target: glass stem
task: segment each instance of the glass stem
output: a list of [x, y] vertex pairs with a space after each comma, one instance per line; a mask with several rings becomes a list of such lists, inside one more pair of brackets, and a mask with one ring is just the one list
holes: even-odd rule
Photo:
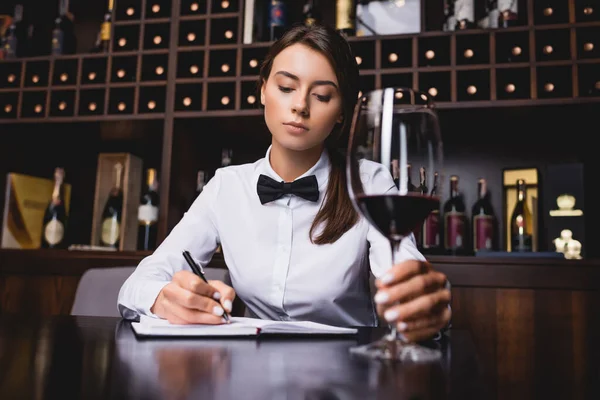
[[[399, 261], [399, 250], [401, 242], [401, 239], [390, 239], [392, 258], [392, 266], [395, 266]], [[397, 328], [397, 322], [389, 324], [390, 328], [390, 332], [389, 337], [392, 340], [399, 340], [405, 342], [406, 340], [402, 333], [398, 333]]]

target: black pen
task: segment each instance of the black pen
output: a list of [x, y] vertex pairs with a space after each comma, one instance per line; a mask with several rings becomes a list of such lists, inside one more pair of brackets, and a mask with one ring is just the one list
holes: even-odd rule
[[[208, 284], [208, 282], [204, 274], [202, 267], [194, 261], [189, 251], [185, 250], [184, 252], [183, 250], [183, 256], [190, 267], [191, 267], [192, 271], [202, 279]], [[224, 310], [223, 318], [229, 323], [230, 319], [226, 311]]]

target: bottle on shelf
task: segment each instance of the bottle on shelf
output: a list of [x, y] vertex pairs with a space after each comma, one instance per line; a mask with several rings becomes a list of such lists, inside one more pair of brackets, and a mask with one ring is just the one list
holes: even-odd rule
[[355, 36], [356, 32], [356, 23], [355, 19], [356, 15], [356, 7], [355, 0], [336, 0], [336, 23], [335, 27], [338, 32], [345, 36]]
[[398, 190], [400, 186], [399, 179], [399, 162], [397, 159], [393, 159], [391, 163], [392, 167], [392, 176], [396, 187]]
[[443, 31], [455, 31], [456, 22], [455, 5], [456, 0], [444, 0], [444, 20]]
[[233, 150], [228, 148], [224, 148], [223, 150], [222, 148], [221, 166], [224, 167], [226, 167], [230, 165], [232, 161], [232, 156]]
[[52, 32], [52, 55], [59, 55], [74, 54], [76, 51], [76, 38], [74, 28], [74, 18], [73, 14], [69, 12], [69, 0], [59, 0], [59, 14], [55, 21], [55, 26]]
[[111, 39], [112, 21], [112, 16], [114, 5], [114, 0], [108, 0], [107, 7], [104, 15], [104, 19], [101, 25], [100, 31], [98, 35], [98, 40], [94, 49], [92, 50], [95, 52], [108, 52], [110, 44]]
[[497, 26], [500, 28], [505, 28], [518, 25], [518, 0], [497, 0], [498, 7]]
[[303, 7], [303, 21], [305, 25], [310, 26], [316, 23], [320, 23], [322, 18], [321, 16], [320, 9], [318, 2], [318, 0], [306, 0]]
[[499, 14], [498, 4], [498, 0], [486, 0], [485, 7], [485, 19], [484, 17], [485, 22], [481, 24], [481, 28], [488, 28], [493, 29], [498, 28]]
[[412, 192], [418, 192], [417, 187], [413, 184], [412, 179], [412, 167], [410, 163], [408, 163], [407, 166], [406, 170], [407, 174], [407, 189], [409, 193]]
[[63, 195], [63, 185], [65, 176], [65, 172], [63, 168], [56, 168], [54, 174], [54, 186], [51, 199], [47, 207], [43, 218], [41, 244], [41, 248], [67, 248], [66, 233], [68, 216], [65, 207]]
[[492, 207], [487, 188], [487, 180], [481, 177], [478, 182], [478, 198], [472, 208], [472, 221], [473, 243], [473, 249], [475, 252], [482, 251], [496, 250], [496, 245], [495, 228], [496, 220], [494, 211]]
[[451, 254], [462, 254], [466, 252], [467, 246], [467, 231], [468, 225], [466, 213], [466, 209], [463, 198], [458, 189], [459, 178], [456, 174], [450, 177], [450, 197], [444, 205], [444, 246], [447, 252]]
[[[427, 252], [438, 252], [440, 245], [440, 216], [439, 209], [434, 209], [423, 223], [423, 227], [421, 231], [421, 237], [422, 235], [421, 244], [422, 248]], [[434, 172], [434, 175], [432, 187], [429, 193], [430, 196], [438, 196], [437, 192], [439, 176], [438, 172]]]
[[477, 27], [475, 23], [475, 8], [474, 4], [475, 0], [454, 0], [454, 9], [455, 17], [456, 21], [455, 30], [459, 30], [472, 29]]
[[418, 193], [422, 195], [429, 195], [428, 191], [426, 175], [426, 171], [424, 167], [420, 167], [419, 172], [419, 186], [417, 190]]
[[268, 16], [269, 34], [269, 40], [274, 41], [280, 38], [284, 32], [287, 27], [288, 12], [288, 8], [285, 0], [270, 0], [268, 4], [269, 10]]
[[123, 164], [117, 163], [114, 167], [114, 185], [105, 204], [101, 220], [101, 245], [108, 247], [119, 248], [120, 242], [121, 221], [123, 204], [123, 193], [121, 179], [122, 181]]
[[527, 204], [526, 182], [522, 179], [518, 179], [516, 183], [517, 189], [517, 201], [513, 209], [510, 222], [511, 228], [511, 252], [532, 252], [533, 228], [533, 216]]
[[138, 207], [138, 221], [139, 225], [138, 232], [138, 249], [146, 251], [155, 249], [157, 238], [157, 225], [159, 213], [159, 201], [158, 184], [157, 171], [153, 168], [148, 168], [146, 178], [146, 185], [141, 197], [140, 204]]
[[3, 40], [3, 49], [0, 49], [3, 53], [3, 58], [8, 59], [13, 59], [24, 56], [24, 49], [26, 45], [26, 28], [23, 21], [23, 6], [20, 4], [16, 4], [14, 11], [14, 16], [10, 25], [7, 30], [5, 37]]

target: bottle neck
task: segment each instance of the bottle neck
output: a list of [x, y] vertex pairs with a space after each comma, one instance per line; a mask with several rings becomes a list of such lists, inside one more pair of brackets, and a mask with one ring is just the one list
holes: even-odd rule
[[57, 177], [55, 180], [55, 182], [52, 194], [52, 199], [53, 203], [60, 203], [61, 201], [61, 195], [62, 179]]
[[484, 181], [479, 181], [478, 186], [478, 193], [479, 199], [483, 199], [486, 197], [487, 193], [487, 183]]
[[158, 184], [156, 170], [152, 169], [149, 169], [147, 175], [147, 182], [148, 190], [153, 192], [157, 192]]
[[458, 189], [458, 180], [451, 180], [450, 185], [450, 196], [451, 198], [455, 198], [458, 197], [459, 194]]

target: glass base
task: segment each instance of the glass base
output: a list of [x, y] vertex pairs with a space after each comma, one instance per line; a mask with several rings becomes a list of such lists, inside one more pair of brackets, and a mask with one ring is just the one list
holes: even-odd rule
[[390, 336], [386, 336], [379, 340], [368, 344], [350, 348], [350, 353], [357, 356], [371, 359], [390, 360], [394, 360], [404, 362], [434, 362], [440, 360], [443, 353], [439, 350], [432, 349], [413, 343], [408, 343]]

